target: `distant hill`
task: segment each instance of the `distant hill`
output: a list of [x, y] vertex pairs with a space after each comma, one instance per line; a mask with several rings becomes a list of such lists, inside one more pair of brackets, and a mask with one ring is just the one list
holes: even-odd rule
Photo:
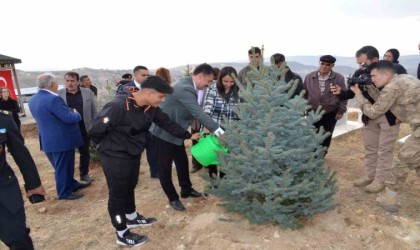
[[[77, 72], [81, 75], [85, 74], [90, 76], [94, 85], [104, 89], [108, 81], [112, 85], [115, 79], [119, 79], [122, 74], [132, 72], [132, 69], [122, 70], [97, 69], [87, 68], [78, 68], [76, 69], [68, 69]], [[317, 70], [320, 56], [291, 56], [287, 58], [287, 62], [292, 71], [298, 74], [303, 78], [310, 72]], [[357, 67], [354, 57], [337, 57], [336, 65], [335, 65], [334, 70], [346, 76], [348, 76], [354, 72], [357, 68]], [[35, 71], [26, 71], [16, 70], [21, 88], [32, 87], [36, 87], [36, 77], [43, 72]], [[400, 56], [400, 62], [407, 70], [410, 75], [416, 76], [417, 68], [420, 58], [418, 55]], [[213, 67], [217, 67], [221, 68], [225, 66], [231, 66], [238, 70], [238, 71], [247, 65], [246, 60], [241, 62], [222, 62], [210, 63]], [[186, 65], [182, 65], [170, 69], [173, 80], [180, 79], [187, 68]], [[51, 72], [56, 76], [60, 84], [64, 84], [64, 75], [67, 71], [55, 71]], [[154, 74], [154, 69], [150, 69], [151, 73]], [[267, 60], [265, 64], [270, 64]]]

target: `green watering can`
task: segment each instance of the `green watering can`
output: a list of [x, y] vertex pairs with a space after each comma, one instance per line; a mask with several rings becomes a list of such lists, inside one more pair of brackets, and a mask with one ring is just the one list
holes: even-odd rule
[[[198, 140], [198, 143], [191, 147], [191, 153], [198, 162], [202, 165], [206, 167], [210, 165], [219, 165], [220, 163], [219, 159], [216, 152], [219, 151], [223, 152], [225, 155], [228, 151], [229, 150], [226, 148], [221, 146], [216, 137], [212, 134], [210, 134]], [[204, 135], [204, 132], [201, 132], [201, 135]]]

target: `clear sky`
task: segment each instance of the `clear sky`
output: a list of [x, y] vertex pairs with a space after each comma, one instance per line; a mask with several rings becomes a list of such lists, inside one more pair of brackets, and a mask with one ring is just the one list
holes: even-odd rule
[[82, 67], [116, 69], [131, 69], [137, 65], [144, 65], [151, 69], [159, 67], [172, 67], [188, 64], [222, 62], [247, 60], [247, 50], [252, 46], [260, 46], [264, 44], [266, 57], [274, 53], [282, 53], [286, 56], [331, 54], [337, 56], [353, 56], [356, 50], [365, 45], [373, 45], [383, 54], [388, 48], [398, 48], [402, 56], [418, 54], [418, 45], [420, 41], [420, 0], [290, 0], [286, 1], [272, 0], [243, 0], [239, 1], [219, 0], [203, 1], [197, 0], [95, 0], [7, 0], [0, 4], [1, 33], [0, 38], [0, 54], [20, 58], [23, 63], [15, 66], [20, 70], [70, 69]]

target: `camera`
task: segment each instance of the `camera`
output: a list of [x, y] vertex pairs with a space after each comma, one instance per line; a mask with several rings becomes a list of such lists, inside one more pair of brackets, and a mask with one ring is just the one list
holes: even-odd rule
[[370, 76], [366, 74], [363, 74], [358, 77], [348, 77], [347, 84], [351, 86], [356, 84], [363, 85], [368, 85], [372, 84], [371, 78]]

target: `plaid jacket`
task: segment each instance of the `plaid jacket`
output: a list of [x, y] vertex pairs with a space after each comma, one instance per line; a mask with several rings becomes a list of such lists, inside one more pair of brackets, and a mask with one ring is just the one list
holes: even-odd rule
[[231, 96], [227, 102], [218, 92], [215, 82], [207, 90], [204, 100], [203, 107], [204, 113], [208, 114], [219, 126], [223, 123], [223, 116], [226, 116], [230, 120], [239, 120], [238, 116], [234, 113], [233, 108], [235, 106], [240, 102]]

